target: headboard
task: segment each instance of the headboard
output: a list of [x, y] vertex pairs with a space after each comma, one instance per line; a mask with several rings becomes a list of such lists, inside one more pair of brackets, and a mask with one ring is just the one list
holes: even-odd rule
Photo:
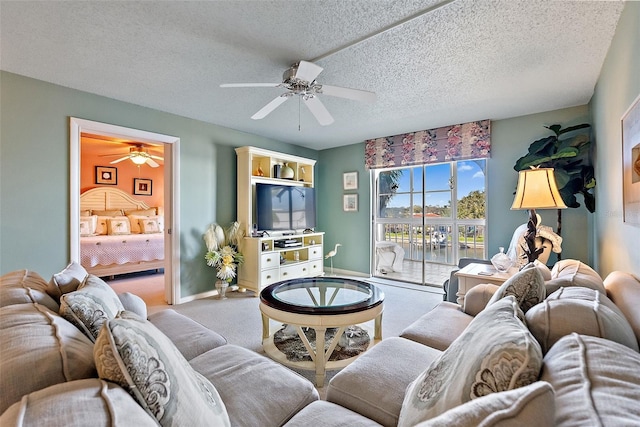
[[80, 195], [80, 210], [98, 210], [121, 209], [125, 210], [148, 209], [148, 205], [142, 201], [134, 199], [131, 195], [117, 188], [109, 187], [98, 187], [86, 191]]

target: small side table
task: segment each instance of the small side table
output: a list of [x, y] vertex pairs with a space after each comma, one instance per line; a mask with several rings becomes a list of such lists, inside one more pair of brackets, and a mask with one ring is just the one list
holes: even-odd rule
[[494, 284], [499, 286], [516, 273], [519, 271], [516, 267], [512, 267], [505, 273], [500, 272], [491, 265], [485, 264], [471, 263], [455, 273], [458, 278], [458, 282], [457, 303], [462, 306], [464, 305], [464, 295], [473, 287], [479, 284], [489, 283]]

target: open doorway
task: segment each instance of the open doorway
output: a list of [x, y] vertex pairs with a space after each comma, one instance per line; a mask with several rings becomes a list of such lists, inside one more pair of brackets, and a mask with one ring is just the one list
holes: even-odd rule
[[[180, 303], [179, 272], [179, 242], [174, 242], [173, 235], [180, 235], [177, 227], [179, 223], [177, 216], [178, 212], [179, 191], [176, 182], [178, 171], [179, 138], [128, 128], [75, 118], [70, 119], [70, 200], [71, 260], [81, 263], [80, 230], [80, 197], [82, 190], [81, 185], [83, 136], [112, 141], [113, 146], [134, 141], [138, 144], [132, 150], [127, 146], [127, 153], [138, 152], [149, 154], [163, 159], [164, 170], [162, 178], [163, 185], [162, 196], [157, 200], [162, 200], [163, 216], [162, 236], [164, 240], [164, 260], [161, 264], [164, 268], [164, 297], [168, 304]], [[131, 198], [135, 203], [140, 199], [134, 192], [148, 197], [152, 195], [152, 180], [148, 178], [136, 178], [128, 177], [131, 181]], [[106, 182], [116, 183], [117, 179], [113, 169], [107, 169], [107, 175], [103, 176]], [[162, 147], [162, 157], [151, 153], [150, 148]], [[124, 155], [113, 158], [121, 161], [134, 162]], [[110, 199], [115, 191], [103, 196]], [[104, 160], [111, 168], [111, 160]], [[152, 157], [152, 163], [158, 163]], [[112, 185], [104, 185], [105, 188]]]

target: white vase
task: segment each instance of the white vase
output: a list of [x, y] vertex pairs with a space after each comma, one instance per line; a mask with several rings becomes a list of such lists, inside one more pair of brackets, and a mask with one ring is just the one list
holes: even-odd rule
[[227, 289], [229, 285], [229, 283], [224, 281], [218, 281], [215, 283], [215, 287], [218, 292], [218, 298], [221, 299], [227, 299], [226, 294]]

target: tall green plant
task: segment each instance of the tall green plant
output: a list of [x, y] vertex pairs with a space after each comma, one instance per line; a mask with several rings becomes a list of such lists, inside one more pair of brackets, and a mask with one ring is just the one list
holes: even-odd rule
[[[586, 208], [593, 213], [595, 209], [595, 199], [594, 190], [596, 183], [590, 153], [591, 142], [589, 129], [591, 124], [584, 124], [563, 128], [558, 124], [546, 127], [555, 134], [535, 141], [529, 147], [527, 154], [517, 160], [514, 168], [517, 172], [532, 167], [549, 167], [554, 168], [554, 173], [560, 194], [565, 204], [570, 208], [577, 208], [581, 206], [576, 196], [581, 193]], [[558, 215], [557, 233], [561, 236], [562, 218], [562, 212], [559, 208]]]

